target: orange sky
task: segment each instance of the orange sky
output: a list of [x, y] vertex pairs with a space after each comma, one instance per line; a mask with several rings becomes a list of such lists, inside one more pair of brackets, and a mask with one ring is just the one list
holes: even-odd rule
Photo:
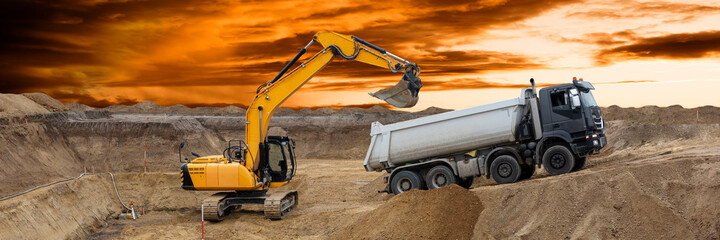
[[[66, 103], [78, 102], [94, 106], [104, 106], [150, 100], [162, 105], [248, 105], [258, 85], [269, 80], [319, 31], [332, 31], [358, 36], [419, 65], [424, 84], [416, 110], [434, 106], [457, 109], [515, 97], [532, 76], [543, 85], [566, 83], [575, 75], [595, 84], [598, 104], [605, 106], [681, 105], [688, 107], [720, 104], [720, 1], [644, 1], [562, 0], [478, 1], [278, 1], [151, 1], [116, 0], [52, 1], [7, 1], [0, 3], [3, 24], [0, 28], [0, 92], [44, 92]], [[284, 104], [288, 107], [356, 105], [381, 103], [366, 93], [396, 83], [402, 76], [361, 63], [336, 60]], [[305, 57], [321, 49], [316, 44]]]

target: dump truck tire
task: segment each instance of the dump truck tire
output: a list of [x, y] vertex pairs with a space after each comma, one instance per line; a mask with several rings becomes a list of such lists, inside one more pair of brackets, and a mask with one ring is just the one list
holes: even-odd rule
[[509, 155], [501, 155], [494, 159], [491, 165], [490, 170], [490, 174], [494, 181], [499, 184], [513, 183], [519, 180], [521, 173], [521, 168], [516, 159]]
[[475, 177], [469, 177], [471, 178], [464, 179], [460, 179], [457, 184], [460, 186], [465, 188], [468, 189], [471, 187], [474, 182]]
[[458, 184], [458, 179], [457, 177], [450, 168], [444, 165], [439, 165], [434, 167], [429, 171], [427, 172], [425, 180], [427, 185], [428, 189], [434, 189], [439, 188], [453, 184]]
[[544, 153], [542, 162], [545, 169], [550, 175], [559, 175], [571, 172], [574, 166], [575, 162], [574, 156], [568, 148], [562, 145], [556, 145], [551, 147]]
[[391, 188], [392, 192], [396, 195], [413, 189], [418, 189], [422, 188], [423, 183], [421, 178], [419, 174], [413, 171], [403, 170], [392, 177], [391, 182]]

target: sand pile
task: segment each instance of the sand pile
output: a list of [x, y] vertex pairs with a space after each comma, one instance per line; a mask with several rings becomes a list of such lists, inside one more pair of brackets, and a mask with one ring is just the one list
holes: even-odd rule
[[71, 111], [90, 111], [96, 109], [94, 108], [84, 104], [78, 103], [72, 103], [65, 106]]
[[18, 94], [0, 94], [0, 115], [10, 116], [21, 115], [44, 114], [49, 112], [46, 108], [25, 96]]
[[49, 111], [54, 112], [58, 112], [69, 111], [69, 108], [56, 99], [53, 98], [43, 93], [23, 93], [22, 95], [42, 106], [48, 110]]
[[438, 114], [451, 111], [454, 111], [450, 109], [446, 109], [435, 107], [428, 107], [427, 109], [420, 111], [417, 113], [432, 114]]
[[682, 106], [676, 105], [666, 107], [650, 106], [646, 106], [638, 108], [622, 108], [614, 105], [602, 109], [603, 116], [605, 121], [620, 120], [625, 120], [637, 122], [646, 122], [664, 124], [693, 124], [697, 122], [698, 114], [700, 123], [720, 123], [720, 108], [711, 106], [704, 106], [699, 108], [683, 108]]
[[474, 194], [463, 188], [456, 185], [452, 185], [444, 188], [424, 191], [413, 190], [394, 197], [378, 208], [370, 212], [346, 228], [335, 233], [330, 239], [459, 239], [470, 239], [473, 233], [474, 225], [483, 209], [481, 202]]
[[717, 141], [720, 135], [720, 127], [716, 124], [659, 124], [644, 122], [634, 122], [622, 120], [613, 121], [607, 122], [607, 129], [605, 132], [608, 137], [608, 146], [601, 151], [601, 155], [608, 155], [623, 150], [636, 150], [636, 148], [643, 146], [664, 146], [657, 150], [658, 154], [673, 150], [671, 146], [685, 145], [696, 142], [698, 146], [708, 142], [712, 142]]
[[702, 158], [681, 158], [670, 154], [654, 163], [643, 162], [631, 163], [607, 163], [600, 166], [565, 175], [534, 179], [514, 184], [486, 186], [472, 189], [483, 202], [486, 209], [479, 217], [475, 229], [475, 236], [491, 235], [497, 239], [716, 239], [720, 231], [720, 223], [716, 216], [720, 213], [716, 199], [720, 199], [720, 185], [718, 157]]

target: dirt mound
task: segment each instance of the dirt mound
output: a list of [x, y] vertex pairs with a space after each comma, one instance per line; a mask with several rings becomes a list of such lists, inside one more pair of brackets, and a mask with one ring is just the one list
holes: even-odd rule
[[698, 116], [700, 123], [720, 123], [720, 108], [712, 106], [705, 106], [697, 108], [684, 108], [679, 105], [675, 105], [667, 107], [650, 106], [646, 106], [638, 108], [624, 108], [614, 105], [602, 109], [603, 116], [606, 121], [619, 120], [625, 120], [637, 122], [646, 122], [664, 124], [692, 124], [697, 122]]
[[0, 115], [11, 116], [24, 115], [41, 114], [50, 113], [46, 108], [25, 96], [18, 94], [0, 94]]
[[708, 158], [691, 156], [683, 158], [670, 155], [657, 162], [638, 162], [601, 166], [563, 175], [534, 179], [513, 184], [486, 186], [473, 189], [486, 208], [481, 214], [475, 227], [475, 236], [491, 235], [497, 239], [693, 239], [713, 239], [719, 235], [720, 223], [717, 219], [720, 209], [714, 199], [720, 199], [719, 160], [718, 156]]
[[22, 95], [32, 100], [47, 109], [48, 111], [53, 112], [58, 112], [69, 111], [69, 110], [66, 106], [56, 99], [53, 98], [43, 93], [23, 93]]
[[71, 103], [65, 106], [71, 111], [91, 111], [95, 109], [95, 108], [79, 103]]
[[712, 142], [720, 140], [720, 126], [717, 124], [660, 124], [644, 122], [634, 122], [622, 120], [607, 122], [607, 129], [605, 132], [608, 137], [608, 145], [601, 152], [601, 156], [624, 153], [633, 154], [640, 147], [655, 147], [658, 154], [674, 150], [671, 146], [690, 145], [694, 143], [700, 145], [707, 142]]
[[151, 101], [143, 101], [138, 103], [133, 106], [132, 107], [133, 112], [158, 112], [159, 109], [163, 108], [163, 107]]
[[165, 106], [165, 110], [169, 112], [175, 112], [179, 113], [186, 112], [190, 111], [190, 108], [184, 105], [178, 104], [170, 106], [166, 107]]
[[245, 109], [235, 106], [230, 105], [232, 106], [227, 106], [221, 109], [225, 113], [245, 113], [246, 111]]
[[424, 191], [413, 190], [394, 197], [378, 208], [368, 213], [350, 226], [335, 233], [330, 239], [458, 239], [470, 239], [473, 233], [474, 223], [479, 215], [483, 210], [483, 206], [477, 197], [466, 189], [455, 185], [442, 188]]
[[290, 108], [281, 108], [283, 107], [276, 109], [275, 114], [280, 115], [287, 115], [296, 113], [296, 111]]
[[375, 106], [368, 108], [367, 111], [373, 112], [386, 113], [393, 112], [393, 110], [391, 110], [382, 106], [378, 105], [375, 105]]
[[337, 109], [337, 112], [340, 113], [348, 113], [363, 112], [366, 110], [358, 107], [346, 107], [344, 108]]
[[313, 111], [314, 114], [334, 114], [338, 112], [337, 110], [332, 108], [326, 107], [321, 107], [323, 108], [319, 108]]
[[435, 107], [428, 107], [427, 109], [420, 111], [417, 113], [430, 114], [437, 114], [452, 111], [451, 109], [446, 109]]

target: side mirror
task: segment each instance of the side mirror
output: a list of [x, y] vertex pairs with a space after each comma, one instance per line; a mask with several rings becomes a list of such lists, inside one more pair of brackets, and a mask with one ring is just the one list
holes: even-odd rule
[[179, 146], [179, 149], [181, 149], [185, 146], [186, 142], [184, 141], [182, 141]]
[[201, 157], [198, 153], [192, 152], [191, 151], [191, 155], [195, 156], [196, 157]]
[[570, 97], [572, 109], [575, 109], [581, 107], [581, 104], [579, 94], [577, 89], [573, 88], [569, 90], [570, 94]]

